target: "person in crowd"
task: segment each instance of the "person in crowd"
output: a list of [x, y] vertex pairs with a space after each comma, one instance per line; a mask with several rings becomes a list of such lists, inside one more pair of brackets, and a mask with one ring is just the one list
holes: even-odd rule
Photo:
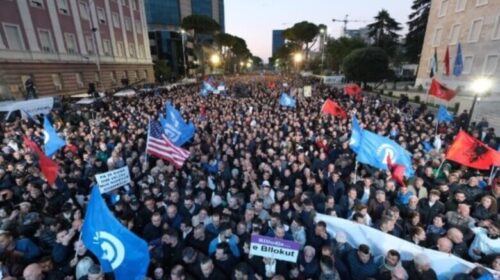
[[352, 280], [358, 280], [371, 278], [376, 277], [378, 272], [379, 266], [375, 261], [375, 257], [371, 254], [369, 246], [365, 244], [361, 244], [357, 249], [350, 252], [347, 256], [347, 263], [350, 270]]
[[407, 261], [403, 261], [403, 266], [407, 273], [409, 277], [407, 278], [410, 280], [438, 280], [437, 276], [435, 272], [431, 267], [431, 261], [427, 255], [423, 254], [417, 254], [413, 260]]

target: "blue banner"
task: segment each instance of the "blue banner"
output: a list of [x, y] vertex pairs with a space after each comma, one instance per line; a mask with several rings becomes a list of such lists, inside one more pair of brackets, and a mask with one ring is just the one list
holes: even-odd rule
[[191, 123], [186, 123], [183, 118], [180, 112], [168, 101], [165, 105], [166, 116], [159, 118], [160, 122], [165, 133], [169, 139], [171, 141], [177, 146], [181, 146], [188, 141], [194, 136], [195, 130], [195, 126]]
[[65, 141], [59, 137], [56, 131], [52, 126], [50, 122], [47, 117], [46, 115], [44, 118], [44, 153], [49, 157], [50, 157], [54, 154], [61, 148], [65, 146]]
[[296, 100], [287, 94], [286, 93], [282, 93], [280, 97], [280, 98], [279, 102], [281, 106], [295, 108], [296, 106]]

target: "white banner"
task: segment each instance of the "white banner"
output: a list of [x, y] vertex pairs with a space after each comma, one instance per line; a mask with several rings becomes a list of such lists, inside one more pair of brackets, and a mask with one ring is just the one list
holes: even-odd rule
[[467, 272], [475, 267], [475, 265], [460, 258], [453, 255], [429, 249], [424, 248], [399, 238], [382, 232], [376, 229], [347, 220], [321, 214], [317, 214], [315, 218], [316, 222], [323, 221], [327, 224], [327, 231], [334, 237], [337, 231], [345, 232], [348, 242], [355, 247], [361, 244], [367, 244], [371, 249], [374, 256], [385, 255], [389, 249], [396, 249], [401, 255], [402, 260], [411, 260], [416, 254], [423, 253], [430, 258], [432, 267], [438, 276], [438, 279], [451, 279], [453, 275], [458, 273]]
[[95, 175], [101, 194], [105, 193], [130, 183], [131, 180], [128, 165], [118, 169], [103, 173]]
[[312, 86], [308, 85], [309, 86], [304, 86], [303, 91], [304, 98], [305, 97], [311, 97], [312, 95]]
[[254, 234], [251, 236], [250, 253], [248, 254], [252, 255], [270, 258], [296, 263], [300, 248], [300, 244], [296, 242], [292, 241]]
[[0, 103], [0, 112], [8, 112], [6, 118], [7, 120], [11, 113], [15, 111], [20, 110], [22, 113], [23, 118], [27, 118], [29, 114], [29, 116], [34, 116], [40, 114], [48, 114], [52, 109], [54, 105], [54, 97], [46, 97], [42, 98], [27, 100], [23, 101], [5, 102]]

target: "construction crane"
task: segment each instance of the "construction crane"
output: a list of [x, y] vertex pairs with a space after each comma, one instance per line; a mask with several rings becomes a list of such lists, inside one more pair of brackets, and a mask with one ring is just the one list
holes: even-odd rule
[[350, 15], [346, 14], [343, 20], [341, 19], [332, 19], [333, 22], [342, 22], [344, 23], [343, 28], [343, 35], [345, 36], [347, 33], [347, 23], [354, 22], [368, 22], [368, 20], [349, 20], [348, 17]]

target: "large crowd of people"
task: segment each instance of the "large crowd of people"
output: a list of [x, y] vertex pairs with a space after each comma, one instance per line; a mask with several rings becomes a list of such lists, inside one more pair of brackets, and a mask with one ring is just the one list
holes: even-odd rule
[[[442, 164], [447, 148], [460, 128], [467, 128], [468, 116], [466, 112], [457, 116], [455, 122], [439, 124], [436, 135], [435, 112], [424, 106], [416, 106], [405, 99], [390, 101], [371, 94], [356, 100], [343, 94], [342, 90], [297, 77], [270, 77], [253, 76], [225, 79], [227, 93], [201, 97], [199, 85], [187, 85], [130, 98], [107, 98], [90, 108], [76, 107], [65, 99], [62, 108], [53, 110], [48, 117], [67, 145], [52, 157], [61, 167], [55, 184], [49, 185], [42, 174], [34, 153], [22, 145], [24, 135], [43, 146], [44, 138], [43, 127], [32, 120], [18, 119], [0, 124], [1, 155], [0, 161], [0, 279], [113, 279], [113, 273], [104, 273], [97, 259], [83, 244], [79, 236], [91, 187], [96, 183], [94, 175], [125, 166], [130, 167], [131, 184], [103, 195], [110, 209], [121, 223], [148, 243], [151, 259], [146, 279], [237, 279], [353, 279], [415, 279], [428, 280], [437, 279], [428, 256], [419, 253], [411, 260], [404, 260], [395, 248], [382, 255], [375, 255], [370, 244], [350, 244], [345, 232], [330, 233], [325, 222], [314, 220], [317, 213], [348, 219], [421, 246], [452, 254], [476, 264], [474, 269], [455, 275], [453, 279], [497, 279], [500, 268], [500, 222], [497, 209], [500, 196], [500, 180], [488, 172], [479, 172], [449, 161]], [[391, 178], [390, 173], [356, 163], [354, 152], [349, 148], [351, 118], [337, 118], [319, 113], [326, 97], [339, 103], [350, 116], [355, 115], [365, 129], [392, 138], [412, 154], [415, 174], [402, 185]], [[196, 128], [195, 137], [183, 146], [192, 153], [181, 169], [176, 169], [171, 163], [145, 154], [148, 120], [163, 112], [165, 101], [171, 101]], [[253, 233], [300, 243], [300, 253], [296, 263], [250, 255], [250, 239]], [[499, 140], [484, 120], [468, 129], [474, 136], [497, 150]], [[297, 108], [284, 108], [279, 105], [279, 96], [284, 90], [297, 97]], [[312, 86], [312, 96], [306, 98], [299, 89], [308, 84]]]

